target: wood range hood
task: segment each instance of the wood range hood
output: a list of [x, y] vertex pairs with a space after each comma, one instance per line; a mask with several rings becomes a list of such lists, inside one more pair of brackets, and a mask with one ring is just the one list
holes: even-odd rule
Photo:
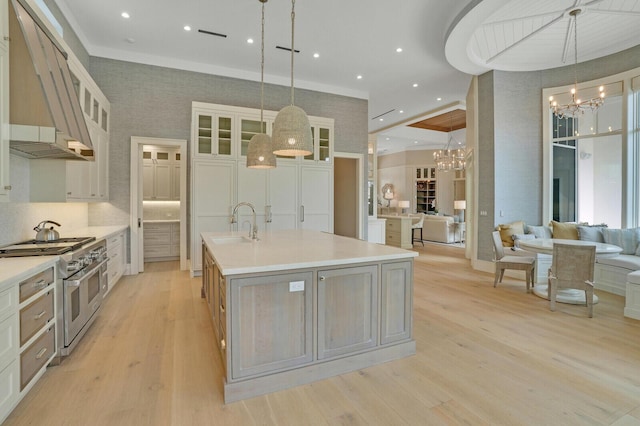
[[21, 0], [9, 0], [10, 66], [10, 147], [13, 154], [33, 159], [93, 160], [93, 147], [77, 94], [77, 90], [67, 62], [67, 55], [55, 38], [27, 3]]

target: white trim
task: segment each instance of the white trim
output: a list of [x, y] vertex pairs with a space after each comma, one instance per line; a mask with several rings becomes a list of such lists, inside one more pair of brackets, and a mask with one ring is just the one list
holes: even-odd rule
[[131, 274], [136, 274], [144, 270], [141, 242], [143, 238], [143, 228], [138, 228], [138, 221], [142, 219], [141, 205], [142, 197], [142, 149], [143, 145], [175, 146], [180, 148], [180, 270], [188, 270], [187, 257], [187, 145], [187, 140], [156, 138], [131, 136], [130, 189], [130, 225], [131, 235], [130, 239], [131, 253]]
[[[356, 172], [358, 177], [357, 188], [357, 193], [360, 194], [360, 198], [357, 209], [357, 238], [364, 239], [364, 228], [363, 213], [368, 210], [364, 207], [368, 200], [367, 191], [363, 193], [362, 189], [364, 184], [363, 168], [364, 154], [340, 152], [333, 152], [333, 158], [341, 158], [356, 159]], [[333, 169], [335, 172], [335, 161]], [[335, 217], [333, 221], [335, 225]], [[335, 198], [335, 190], [334, 193], [334, 200]], [[335, 207], [335, 200], [334, 202], [334, 209]]]

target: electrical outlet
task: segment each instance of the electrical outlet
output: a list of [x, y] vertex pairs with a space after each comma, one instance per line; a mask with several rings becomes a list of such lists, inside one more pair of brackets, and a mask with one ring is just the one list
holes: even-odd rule
[[295, 292], [304, 291], [304, 287], [305, 283], [304, 281], [295, 281], [293, 282], [289, 282], [289, 291], [291, 292]]

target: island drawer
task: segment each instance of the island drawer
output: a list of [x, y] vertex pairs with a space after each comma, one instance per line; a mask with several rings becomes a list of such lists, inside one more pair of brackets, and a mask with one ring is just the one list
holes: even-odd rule
[[25, 343], [40, 330], [44, 327], [45, 324], [53, 318], [54, 314], [54, 302], [53, 291], [49, 291], [27, 306], [20, 311], [20, 339], [21, 345]]
[[25, 387], [38, 372], [48, 361], [54, 353], [55, 341], [55, 325], [53, 325], [44, 333], [31, 345], [21, 354], [21, 391]]
[[19, 285], [19, 301], [22, 302], [54, 282], [54, 268], [51, 267], [24, 280]]

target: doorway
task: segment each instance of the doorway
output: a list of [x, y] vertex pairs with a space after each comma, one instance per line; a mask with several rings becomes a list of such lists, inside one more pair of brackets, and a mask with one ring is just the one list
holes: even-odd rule
[[[167, 236], [163, 234], [163, 239], [168, 245], [167, 250], [171, 250], [171, 239], [175, 240], [176, 248], [179, 252], [181, 270], [187, 270], [187, 195], [186, 174], [187, 140], [140, 137], [133, 136], [131, 140], [131, 178], [130, 199], [131, 257], [131, 270], [134, 275], [144, 271], [144, 231], [145, 209], [150, 214], [149, 207], [143, 204], [144, 198], [151, 200], [153, 195], [160, 203], [156, 209], [158, 213], [165, 216], [169, 214], [172, 220], [162, 220], [154, 216], [158, 223], [171, 223], [170, 231]], [[149, 179], [153, 173], [144, 158], [149, 155], [149, 150], [145, 146], [167, 147], [169, 151], [174, 153], [171, 164], [171, 174], [166, 174], [164, 164], [160, 168], [162, 188], [155, 193]], [[166, 253], [160, 251], [160, 257]], [[177, 214], [178, 222], [174, 221]], [[173, 254], [169, 251], [167, 257]]]
[[334, 157], [334, 234], [343, 236], [362, 239], [363, 238], [362, 225], [362, 187], [362, 156], [358, 154], [336, 153]]

